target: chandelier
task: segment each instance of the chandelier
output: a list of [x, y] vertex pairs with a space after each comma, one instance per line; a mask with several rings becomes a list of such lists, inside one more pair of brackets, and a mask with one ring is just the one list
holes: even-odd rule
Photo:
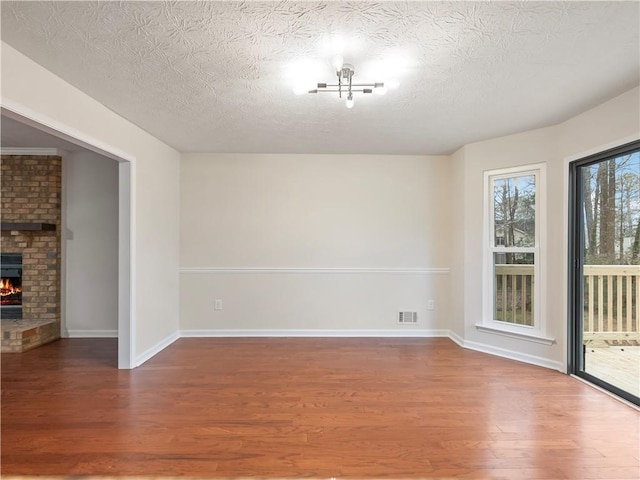
[[308, 93], [313, 94], [328, 92], [331, 93], [338, 93], [340, 99], [344, 95], [346, 99], [346, 108], [351, 109], [354, 105], [354, 100], [353, 93], [360, 93], [367, 94], [376, 93], [382, 95], [386, 93], [385, 83], [381, 82], [369, 83], [353, 83], [353, 78], [355, 71], [353, 65], [344, 63], [342, 57], [338, 56], [333, 59], [333, 65], [336, 69], [337, 83], [317, 83], [317, 88], [308, 91]]

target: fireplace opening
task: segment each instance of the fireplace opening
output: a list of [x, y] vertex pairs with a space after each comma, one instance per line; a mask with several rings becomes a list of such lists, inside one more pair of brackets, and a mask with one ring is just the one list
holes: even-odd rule
[[1, 272], [0, 281], [0, 315], [2, 319], [22, 319], [23, 310], [22, 307], [22, 254], [4, 253], [0, 255], [0, 268]]

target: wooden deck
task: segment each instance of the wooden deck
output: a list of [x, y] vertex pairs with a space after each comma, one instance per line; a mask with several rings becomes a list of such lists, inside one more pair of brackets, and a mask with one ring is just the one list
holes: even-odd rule
[[240, 477], [392, 478], [635, 479], [640, 471], [640, 412], [573, 378], [557, 372], [463, 349], [447, 339], [181, 339], [133, 372], [116, 370], [116, 339], [64, 339], [24, 353], [2, 355], [2, 475], [54, 475]]
[[640, 347], [636, 346], [617, 346], [601, 347], [591, 346], [587, 348], [586, 357], [586, 372], [595, 376], [627, 391], [640, 398]]

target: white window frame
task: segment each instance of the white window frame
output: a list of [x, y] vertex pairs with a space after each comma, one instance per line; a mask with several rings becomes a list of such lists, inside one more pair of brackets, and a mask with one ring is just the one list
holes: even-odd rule
[[[484, 209], [483, 216], [484, 224], [483, 247], [483, 313], [481, 322], [475, 326], [481, 331], [551, 345], [555, 340], [546, 336], [546, 297], [545, 293], [546, 267], [546, 164], [540, 163], [508, 168], [484, 171]], [[517, 176], [534, 176], [536, 188], [535, 197], [535, 238], [533, 247], [512, 247], [498, 246], [494, 244], [495, 233], [494, 210], [494, 181], [507, 178], [512, 178]], [[534, 289], [533, 294], [534, 326], [512, 324], [494, 319], [494, 253], [534, 253]]]

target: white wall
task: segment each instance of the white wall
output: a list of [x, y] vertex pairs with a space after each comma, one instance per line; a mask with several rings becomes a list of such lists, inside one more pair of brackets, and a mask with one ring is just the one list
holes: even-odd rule
[[449, 194], [451, 226], [450, 237], [451, 241], [450, 254], [450, 263], [451, 267], [449, 291], [450, 313], [447, 327], [452, 333], [458, 343], [465, 337], [465, 310], [464, 306], [465, 292], [465, 266], [464, 245], [467, 237], [465, 208], [466, 192], [465, 186], [466, 176], [465, 147], [452, 154], [449, 159], [451, 172]]
[[[454, 157], [454, 182], [464, 186], [464, 208], [457, 208], [456, 217], [464, 216], [464, 245], [455, 244], [453, 255], [464, 257], [464, 341], [468, 346], [562, 369], [566, 369], [567, 315], [566, 299], [567, 279], [567, 183], [568, 157], [576, 158], [640, 138], [640, 112], [639, 89], [635, 89], [559, 125], [468, 145]], [[550, 346], [478, 331], [474, 325], [481, 322], [483, 307], [482, 289], [483, 223], [483, 171], [533, 163], [547, 163], [547, 245], [541, 253], [546, 256], [546, 272], [542, 276], [542, 291], [546, 301], [546, 308], [541, 312], [547, 322], [547, 335], [554, 338], [557, 342]], [[455, 236], [460, 235], [460, 225], [456, 222], [452, 231]]]
[[[566, 159], [640, 136], [638, 88], [560, 125], [469, 145], [452, 157], [261, 155], [184, 155], [180, 171], [180, 154], [35, 63], [2, 42], [2, 106], [114, 154], [133, 159], [133, 299], [136, 330], [134, 349], [138, 356], [146, 358], [176, 336], [178, 329], [207, 331], [277, 329], [310, 329], [411, 331], [393, 324], [398, 307], [418, 310], [422, 323], [416, 328], [462, 331], [466, 345], [499, 353], [517, 354], [524, 359], [561, 367], [565, 363], [566, 301], [566, 276], [563, 272], [566, 261]], [[474, 329], [482, 308], [482, 220], [483, 170], [540, 162], [548, 163], [548, 270], [544, 277], [549, 333], [558, 343], [548, 346], [483, 333]], [[428, 313], [424, 305], [430, 297], [436, 300], [436, 310]], [[213, 311], [213, 298], [223, 299], [223, 311]], [[451, 276], [431, 269], [454, 267]], [[178, 269], [180, 273], [180, 312], [178, 296]], [[453, 190], [463, 192], [457, 199]], [[288, 268], [302, 269], [293, 274]]]
[[579, 115], [578, 115], [558, 126], [558, 151], [560, 159], [573, 158], [580, 158], [597, 152], [604, 148], [611, 148], [625, 141], [629, 141], [640, 136], [640, 86], [629, 91]]
[[65, 223], [63, 227], [63, 248], [64, 270], [63, 281], [64, 309], [62, 313], [63, 330], [70, 336], [117, 336], [118, 320], [118, 162], [89, 151], [80, 151], [63, 156], [63, 205]]
[[3, 42], [1, 48], [2, 106], [8, 110], [88, 144], [120, 157], [132, 159], [132, 202], [133, 270], [132, 300], [135, 330], [133, 350], [138, 363], [176, 337], [178, 329], [179, 208], [179, 168], [180, 158], [178, 152], [116, 114]]
[[[328, 155], [233, 155], [183, 154], [181, 172], [181, 261], [180, 314], [182, 330], [242, 331], [273, 330], [303, 331], [316, 329], [328, 331], [393, 331], [403, 333], [444, 328], [448, 307], [449, 217], [448, 200], [449, 166], [447, 157]], [[400, 309], [418, 310], [420, 322], [417, 326], [398, 326], [395, 318]], [[214, 298], [223, 300], [223, 310], [214, 311]], [[435, 300], [436, 310], [427, 311], [427, 299]]]
[[[547, 365], [559, 367], [561, 356], [561, 344], [563, 333], [563, 312], [553, 309], [548, 304], [546, 310], [541, 311], [541, 315], [547, 322], [546, 336], [555, 338], [557, 343], [550, 346], [525, 340], [515, 339], [495, 334], [478, 331], [475, 325], [482, 323], [483, 307], [483, 231], [484, 171], [489, 170], [538, 163], [552, 163], [556, 157], [556, 133], [554, 128], [550, 127], [468, 145], [465, 147], [464, 170], [464, 214], [465, 218], [463, 252], [459, 252], [464, 257], [464, 339], [466, 343], [479, 348], [501, 349], [517, 353], [521, 358]], [[541, 272], [540, 284], [542, 289], [542, 297], [546, 297], [553, 289], [564, 288], [564, 284], [560, 278], [550, 276], [548, 270]], [[558, 205], [552, 202], [552, 182], [548, 181], [547, 197], [550, 213], [558, 209]], [[551, 249], [557, 246], [549, 241], [546, 246], [541, 246], [541, 257], [548, 256]], [[548, 178], [553, 175], [548, 171]], [[549, 229], [549, 221], [545, 226]]]

